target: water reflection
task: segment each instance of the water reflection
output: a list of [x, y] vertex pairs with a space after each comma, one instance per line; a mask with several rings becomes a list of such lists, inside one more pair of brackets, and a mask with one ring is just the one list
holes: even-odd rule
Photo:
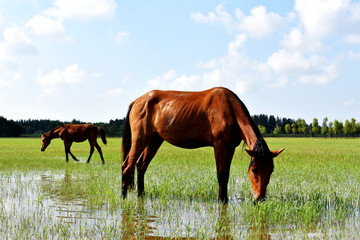
[[268, 226], [265, 226], [257, 227], [254, 226], [249, 228], [250, 233], [249, 235], [249, 239], [267, 240], [271, 240], [271, 235], [269, 234], [269, 230]]
[[139, 198], [126, 200], [116, 211], [111, 211], [105, 206], [91, 209], [88, 202], [88, 196], [79, 187], [87, 181], [78, 175], [72, 175], [71, 171], [66, 171], [61, 174], [57, 175], [50, 173], [42, 173], [40, 177], [42, 194], [48, 198], [48, 202], [47, 206], [53, 216], [64, 223], [71, 224], [74, 228], [78, 228], [83, 225], [98, 227], [104, 222], [102, 227], [107, 228], [115, 222], [122, 239], [146, 239], [150, 240], [161, 239], [196, 239], [200, 238], [213, 239], [237, 239], [238, 233], [247, 233], [250, 239], [270, 239], [269, 231], [266, 227], [256, 228], [257, 227], [236, 226], [233, 210], [229, 205], [218, 204], [217, 202], [202, 202], [192, 201], [170, 200]]
[[76, 194], [71, 190], [75, 187], [73, 183], [75, 181], [79, 181], [79, 179], [73, 179], [71, 173], [66, 170], [63, 175], [58, 175], [43, 173], [41, 175], [41, 186], [44, 196], [48, 197], [50, 201], [49, 200], [48, 206], [53, 213], [56, 218], [62, 219], [64, 223], [69, 223], [74, 224], [81, 220], [92, 221], [98, 218], [94, 216], [87, 206], [87, 196], [82, 192], [76, 191]]
[[217, 221], [217, 234], [216, 239], [233, 239], [232, 235], [231, 234], [231, 222], [229, 217], [228, 206], [228, 205], [219, 204], [218, 210], [219, 214]]
[[124, 239], [138, 239], [139, 237], [147, 239], [162, 239], [158, 237], [154, 237], [155, 232], [156, 228], [151, 226], [150, 225], [158, 220], [158, 217], [149, 214], [144, 206], [144, 199], [138, 199], [137, 206], [136, 210], [129, 208], [123, 209], [121, 212], [122, 219], [121, 224], [123, 236], [121, 237]]

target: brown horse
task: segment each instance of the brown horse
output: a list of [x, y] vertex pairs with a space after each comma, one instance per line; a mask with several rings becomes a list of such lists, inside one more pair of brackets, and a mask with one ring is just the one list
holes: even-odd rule
[[42, 133], [42, 142], [41, 151], [45, 151], [46, 147], [50, 144], [52, 139], [60, 137], [63, 141], [65, 148], [66, 160], [68, 163], [68, 152], [75, 161], [80, 161], [71, 153], [70, 148], [73, 142], [82, 142], [88, 139], [90, 146], [90, 154], [88, 158], [87, 163], [89, 163], [92, 155], [94, 151], [94, 145], [99, 152], [103, 165], [105, 162], [102, 153], [101, 149], [97, 142], [97, 137], [100, 132], [102, 143], [107, 144], [105, 136], [105, 132], [103, 128], [90, 124], [67, 124], [62, 126], [55, 128], [46, 133]]
[[134, 183], [134, 168], [137, 167], [138, 193], [140, 197], [144, 192], [144, 174], [150, 162], [164, 140], [176, 146], [189, 149], [207, 146], [214, 147], [219, 189], [219, 200], [226, 203], [228, 199], [227, 188], [232, 158], [236, 147], [244, 140], [250, 150], [246, 150], [251, 157], [251, 162], [249, 168], [249, 176], [252, 186], [254, 200], [265, 199], [266, 189], [274, 168], [273, 159], [285, 149], [271, 152], [245, 106], [233, 92], [225, 88], [218, 87], [199, 92], [164, 91], [154, 90], [143, 95], [130, 104], [125, 122], [122, 149], [123, 162], [122, 167], [122, 194], [125, 199], [128, 188]]

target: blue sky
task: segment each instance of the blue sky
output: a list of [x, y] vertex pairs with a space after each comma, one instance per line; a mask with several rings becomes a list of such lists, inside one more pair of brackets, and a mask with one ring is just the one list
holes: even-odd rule
[[0, 115], [10, 119], [48, 119], [68, 121], [75, 119], [91, 122], [107, 121], [125, 116], [129, 103], [142, 94], [152, 89], [201, 90], [216, 86], [228, 87], [238, 94], [252, 114], [264, 114], [293, 118], [304, 118], [309, 124], [315, 116], [321, 122], [325, 116], [331, 120], [360, 119], [360, 2], [341, 0], [251, 1], [124, 1], [102, 0], [56, 0], [52, 1], [36, 0], [0, 0]]

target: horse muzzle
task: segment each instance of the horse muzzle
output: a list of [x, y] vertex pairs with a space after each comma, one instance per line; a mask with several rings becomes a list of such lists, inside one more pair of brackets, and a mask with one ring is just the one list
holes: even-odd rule
[[260, 197], [254, 200], [253, 201], [254, 206], [255, 206], [261, 202], [263, 202], [267, 199], [264, 197]]
[[44, 149], [47, 147], [41, 147], [41, 150], [42, 152], [46, 150]]

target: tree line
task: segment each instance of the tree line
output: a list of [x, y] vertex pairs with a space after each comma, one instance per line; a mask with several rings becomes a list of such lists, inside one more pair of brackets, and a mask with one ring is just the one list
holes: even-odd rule
[[[69, 123], [78, 124], [82, 124], [86, 123], [79, 120], [74, 119], [70, 122], [65, 122], [57, 120], [36, 120], [32, 119], [24, 120], [12, 121], [14, 120], [8, 120], [0, 115], [0, 137], [8, 137], [31, 136], [37, 136], [35, 135], [41, 136], [39, 135], [59, 126]], [[107, 136], [112, 137], [121, 137], [123, 132], [123, 127], [124, 119], [114, 119], [116, 120], [111, 120], [107, 123], [99, 122], [93, 124], [104, 128]]]
[[[329, 121], [327, 117], [323, 119], [321, 125], [316, 117], [313, 119], [312, 123], [307, 124], [305, 120], [300, 118], [296, 120], [288, 118], [275, 117], [274, 115], [259, 114], [261, 115], [253, 115], [252, 117], [259, 128], [261, 133], [266, 136], [300, 136], [345, 137], [352, 137], [360, 135], [360, 123], [353, 118], [350, 120], [346, 120], [343, 122], [337, 120]], [[38, 136], [42, 133], [46, 132], [54, 128], [68, 123], [79, 124], [86, 123], [79, 120], [74, 119], [70, 122], [64, 122], [57, 120], [36, 120], [32, 119], [12, 121], [0, 116], [0, 137]], [[107, 136], [112, 137], [121, 137], [123, 132], [124, 119], [114, 119], [116, 120], [111, 120], [107, 123], [102, 122], [92, 123], [96, 125], [104, 128]]]
[[330, 122], [326, 116], [320, 125], [318, 118], [314, 118], [311, 124], [307, 124], [305, 120], [300, 118], [296, 120], [287, 118], [282, 118], [276, 117], [276, 118], [272, 115], [268, 116], [263, 114], [252, 116], [260, 131], [264, 135], [272, 135], [278, 136], [282, 135], [293, 136], [312, 136], [319, 137], [317, 136], [326, 137], [354, 137], [360, 135], [360, 123], [353, 118], [344, 122], [336, 120]]

